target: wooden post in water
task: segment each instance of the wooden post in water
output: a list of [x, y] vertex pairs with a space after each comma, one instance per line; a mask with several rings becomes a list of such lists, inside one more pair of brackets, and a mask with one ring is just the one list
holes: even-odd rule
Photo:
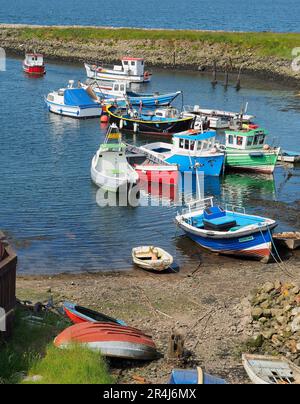
[[229, 80], [229, 76], [228, 65], [226, 65], [225, 76], [224, 86], [226, 90], [228, 88]]
[[236, 87], [235, 87], [238, 92], [241, 88], [241, 77], [242, 65], [239, 70], [238, 76], [237, 80]]
[[213, 67], [213, 78], [212, 82], [211, 82], [213, 86], [216, 86], [218, 82], [217, 79], [217, 64], [216, 60], [214, 60]]

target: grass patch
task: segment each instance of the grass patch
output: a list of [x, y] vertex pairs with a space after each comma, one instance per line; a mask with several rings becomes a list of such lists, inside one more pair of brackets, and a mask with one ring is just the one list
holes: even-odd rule
[[27, 375], [43, 375], [42, 383], [108, 383], [113, 381], [108, 372], [104, 361], [99, 354], [87, 351], [84, 349], [77, 347], [69, 351], [63, 351], [56, 349], [53, 345], [53, 339], [64, 329], [71, 324], [60, 316], [53, 313], [48, 313], [37, 316], [42, 318], [41, 322], [32, 324], [28, 319], [29, 312], [22, 310], [18, 310], [16, 314], [13, 336], [8, 342], [4, 342], [0, 344], [0, 384], [20, 384]]
[[152, 30], [123, 28], [115, 29], [107, 28], [79, 27], [47, 27], [43, 28], [26, 27], [12, 29], [0, 28], [0, 30], [10, 31], [12, 35], [17, 35], [19, 39], [24, 41], [31, 40], [57, 40], [67, 42], [97, 42], [103, 40], [143, 40], [156, 41], [160, 40], [169, 41], [169, 48], [174, 47], [178, 41], [203, 42], [211, 44], [217, 43], [222, 44], [226, 44], [238, 50], [252, 50], [257, 54], [263, 56], [276, 56], [291, 59], [291, 52], [293, 48], [300, 46], [300, 34], [296, 33], [279, 33], [265, 32], [253, 33], [225, 32], [181, 30]]
[[69, 349], [65, 350], [61, 350], [50, 344], [47, 349], [46, 356], [40, 361], [36, 363], [30, 371], [29, 376], [33, 376], [38, 375], [43, 377], [39, 382], [23, 382], [26, 384], [110, 384], [114, 383], [114, 379], [110, 376], [105, 362], [99, 353], [87, 349], [76, 345]]

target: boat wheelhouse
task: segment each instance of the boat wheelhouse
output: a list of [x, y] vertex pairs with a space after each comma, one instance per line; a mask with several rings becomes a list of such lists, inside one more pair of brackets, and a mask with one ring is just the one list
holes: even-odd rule
[[257, 216], [247, 215], [244, 208], [231, 207], [231, 211], [227, 207], [224, 209], [220, 206], [214, 205], [213, 198], [195, 200], [190, 202], [185, 210], [177, 216], [175, 221], [182, 230], [194, 241], [202, 247], [212, 252], [224, 255], [230, 255], [250, 258], [259, 260], [265, 263], [269, 262], [272, 251], [272, 246], [273, 242], [272, 233], [277, 224], [274, 220]]
[[45, 100], [49, 111], [56, 114], [69, 117], [81, 119], [88, 118], [100, 117], [103, 113], [101, 103], [92, 98], [85, 89], [81, 88], [74, 88], [74, 81], [70, 80], [67, 88], [62, 88], [57, 91], [50, 92]]
[[125, 107], [128, 105], [142, 107], [151, 107], [168, 106], [183, 92], [179, 91], [171, 93], [161, 94], [157, 92], [151, 94], [143, 93], [138, 93], [134, 92], [129, 89], [129, 83], [124, 81], [117, 81], [112, 84], [112, 88], [107, 88], [107, 86], [102, 86], [100, 82], [95, 81], [94, 83], [90, 85], [96, 96], [106, 105], [116, 105], [120, 107]]
[[110, 122], [115, 123], [123, 132], [130, 132], [157, 135], [171, 136], [176, 133], [184, 131], [191, 128], [194, 124], [194, 118], [192, 117], [184, 118], [180, 112], [174, 107], [160, 108], [155, 110], [151, 109], [145, 110], [146, 109], [122, 108], [111, 106], [107, 107], [107, 112], [110, 118]]
[[170, 164], [176, 164], [178, 167], [180, 172], [191, 172], [195, 174], [198, 172], [204, 172], [205, 175], [210, 176], [220, 176], [224, 162], [224, 152], [219, 152], [215, 146], [216, 131], [207, 131], [199, 132], [199, 130], [192, 129], [174, 135], [172, 144], [160, 142], [149, 144], [140, 148], [152, 154], [156, 157]]
[[100, 147], [96, 154], [93, 158], [91, 166], [91, 177], [94, 183], [99, 187], [111, 192], [126, 191], [128, 190], [130, 186], [134, 185], [138, 182], [139, 177], [132, 166], [128, 163], [126, 153], [127, 149], [125, 144], [122, 141], [122, 137], [117, 126], [113, 124], [109, 127], [105, 141]]
[[254, 125], [243, 125], [241, 129], [225, 131], [226, 168], [229, 169], [257, 172], [271, 174], [273, 173], [280, 153], [280, 148], [274, 148], [266, 144], [266, 139], [268, 134], [265, 130]]
[[85, 64], [85, 68], [87, 73], [87, 77], [93, 79], [105, 80], [112, 81], [121, 80], [125, 80], [131, 83], [146, 83], [151, 81], [152, 74], [145, 70], [145, 62], [143, 58], [125, 57], [121, 59], [122, 65], [116, 65], [108, 67], [104, 66], [100, 66]]
[[46, 72], [46, 68], [44, 63], [44, 59], [42, 54], [32, 53], [30, 53], [25, 55], [25, 59], [23, 62], [23, 71], [27, 74], [41, 76], [45, 74]]

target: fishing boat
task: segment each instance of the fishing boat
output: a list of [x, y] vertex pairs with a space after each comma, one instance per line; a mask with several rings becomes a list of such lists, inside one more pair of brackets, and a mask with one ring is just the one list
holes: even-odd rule
[[[106, 105], [112, 105], [120, 107], [126, 107], [127, 105], [136, 106], [140, 108], [145, 107], [149, 108], [153, 107], [166, 106], [170, 105], [182, 92], [180, 91], [170, 93], [162, 94], [156, 92], [151, 94], [143, 93], [137, 93], [132, 91], [128, 89], [128, 83], [121, 81], [117, 81], [112, 84], [112, 88], [108, 88], [107, 85], [103, 85], [97, 81], [94, 81], [94, 83], [89, 85], [92, 89], [97, 97]], [[86, 88], [87, 84], [82, 86]]]
[[265, 356], [259, 355], [252, 355], [244, 354], [242, 359], [244, 367], [251, 381], [255, 384], [261, 385], [262, 384], [273, 384], [277, 385], [296, 384], [300, 384], [300, 368], [285, 358], [281, 356], [282, 357]]
[[149, 71], [145, 71], [145, 62], [143, 58], [122, 57], [121, 61], [122, 65], [107, 66], [103, 66], [91, 65], [86, 63], [85, 66], [87, 77], [91, 79], [105, 80], [110, 81], [123, 80], [127, 81], [131, 83], [147, 83], [151, 81], [152, 75]]
[[300, 248], [300, 233], [298, 232], [286, 232], [282, 233], [274, 234], [274, 240], [280, 245], [286, 247], [291, 250], [295, 250], [299, 248]]
[[57, 91], [53, 91], [49, 93], [45, 100], [48, 110], [53, 113], [60, 115], [74, 118], [81, 119], [100, 117], [102, 114], [102, 107], [98, 101], [94, 99], [89, 95], [85, 89], [81, 88], [74, 88], [74, 81], [70, 80], [67, 88], [62, 88]]
[[94, 183], [105, 190], [112, 192], [116, 192], [127, 189], [138, 182], [139, 177], [132, 166], [128, 163], [126, 155], [126, 146], [122, 141], [122, 137], [116, 125], [112, 124], [108, 129], [104, 143], [100, 145], [99, 149], [93, 158], [91, 166], [91, 177]]
[[254, 125], [244, 125], [238, 129], [225, 131], [225, 136], [226, 142], [224, 147], [221, 146], [220, 149], [225, 151], [226, 155], [225, 165], [228, 170], [248, 171], [267, 174], [272, 174], [276, 166], [281, 148], [273, 148], [266, 144], [266, 139], [268, 134], [265, 130]]
[[274, 220], [257, 216], [247, 215], [244, 208], [240, 208], [232, 207], [231, 211], [227, 207], [224, 209], [220, 206], [214, 205], [213, 197], [195, 200], [187, 204], [187, 208], [180, 214], [176, 218], [177, 225], [194, 241], [202, 247], [212, 252], [224, 255], [229, 255], [250, 258], [259, 260], [265, 263], [269, 262], [272, 251], [272, 243], [273, 245], [272, 233], [277, 224]]
[[[230, 125], [233, 120], [240, 119], [240, 113], [220, 110], [206, 109], [201, 108], [198, 104], [194, 106], [184, 106], [183, 110], [185, 116], [195, 116], [199, 117], [204, 121], [208, 121], [210, 129], [229, 129]], [[252, 115], [242, 114], [242, 124], [250, 124], [256, 117]]]
[[161, 248], [152, 246], [144, 246], [140, 247], [132, 249], [132, 257], [134, 264], [143, 269], [152, 271], [161, 272], [167, 270], [173, 263], [173, 257], [167, 252]]
[[169, 384], [185, 385], [198, 385], [196, 384], [205, 385], [226, 385], [227, 383], [226, 381], [218, 377], [212, 376], [204, 372], [202, 368], [198, 367], [197, 369], [191, 370], [173, 370], [170, 377]]
[[300, 152], [294, 152], [290, 151], [282, 150], [278, 157], [278, 160], [285, 163], [296, 164], [300, 163]]
[[136, 360], [155, 360], [158, 356], [156, 347], [151, 337], [146, 335], [138, 329], [122, 326], [117, 324], [101, 323], [80, 323], [72, 326], [68, 328], [55, 338], [54, 343], [57, 348], [65, 349], [74, 344], [81, 344], [95, 351], [101, 352], [102, 356]]
[[171, 136], [176, 133], [189, 129], [194, 125], [194, 118], [192, 117], [183, 118], [182, 114], [176, 109], [172, 107], [156, 109], [156, 110], [135, 109], [129, 108], [124, 109], [113, 106], [106, 107], [111, 122], [116, 124], [123, 132], [143, 133], [146, 134]]
[[191, 129], [174, 135], [172, 144], [159, 142], [144, 145], [141, 149], [170, 164], [177, 164], [180, 172], [191, 172], [195, 174], [199, 171], [204, 172], [205, 175], [210, 176], [220, 176], [222, 171], [225, 157], [224, 152], [219, 152], [215, 146], [216, 131], [200, 131], [195, 129]]
[[106, 315], [89, 309], [69, 302], [64, 302], [63, 307], [64, 311], [67, 316], [74, 324], [78, 324], [88, 322], [100, 322], [104, 323], [105, 322], [117, 324], [124, 326], [127, 324], [122, 321], [115, 319]]
[[33, 53], [29, 53], [25, 55], [25, 58], [23, 62], [23, 71], [27, 74], [31, 75], [42, 76], [46, 74], [46, 67], [44, 63], [44, 59], [42, 54]]

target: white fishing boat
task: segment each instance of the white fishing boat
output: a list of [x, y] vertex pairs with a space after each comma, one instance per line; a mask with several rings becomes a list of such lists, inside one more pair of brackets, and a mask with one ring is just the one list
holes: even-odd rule
[[244, 354], [242, 359], [244, 367], [251, 381], [255, 384], [275, 384], [279, 385], [292, 384], [300, 384], [300, 368], [295, 365], [291, 362], [283, 357], [277, 357], [257, 355], [252, 355]]
[[152, 74], [145, 70], [145, 62], [143, 58], [137, 58], [125, 57], [121, 59], [122, 65], [116, 65], [108, 67], [104, 66], [91, 65], [86, 63], [85, 66], [87, 77], [91, 79], [106, 80], [110, 81], [123, 80], [127, 81], [131, 83], [146, 83], [151, 81]]
[[132, 254], [133, 262], [139, 267], [143, 269], [153, 271], [160, 272], [168, 269], [173, 263], [173, 257], [167, 252], [161, 248], [152, 246], [143, 246], [141, 247], [137, 247], [132, 250]]
[[83, 88], [74, 88], [74, 81], [70, 80], [67, 88], [62, 88], [57, 91], [51, 91], [45, 99], [49, 112], [64, 116], [81, 119], [88, 118], [100, 117], [102, 114], [102, 107], [100, 103], [97, 99], [92, 98], [90, 94]]
[[105, 141], [100, 147], [92, 161], [91, 168], [91, 177], [94, 183], [105, 190], [112, 192], [117, 192], [122, 190], [127, 191], [130, 185], [135, 185], [138, 181], [139, 177], [132, 166], [128, 162], [126, 156], [126, 145], [122, 142], [122, 138], [116, 125], [111, 125], [108, 130]]
[[[209, 127], [212, 129], [227, 129], [230, 127], [232, 120], [240, 119], [240, 113], [220, 110], [204, 109], [198, 105], [193, 106], [184, 106], [184, 116], [194, 116], [199, 117], [205, 122], [209, 121]], [[248, 124], [254, 120], [256, 116], [244, 114], [243, 113], [242, 120], [243, 123]]]

